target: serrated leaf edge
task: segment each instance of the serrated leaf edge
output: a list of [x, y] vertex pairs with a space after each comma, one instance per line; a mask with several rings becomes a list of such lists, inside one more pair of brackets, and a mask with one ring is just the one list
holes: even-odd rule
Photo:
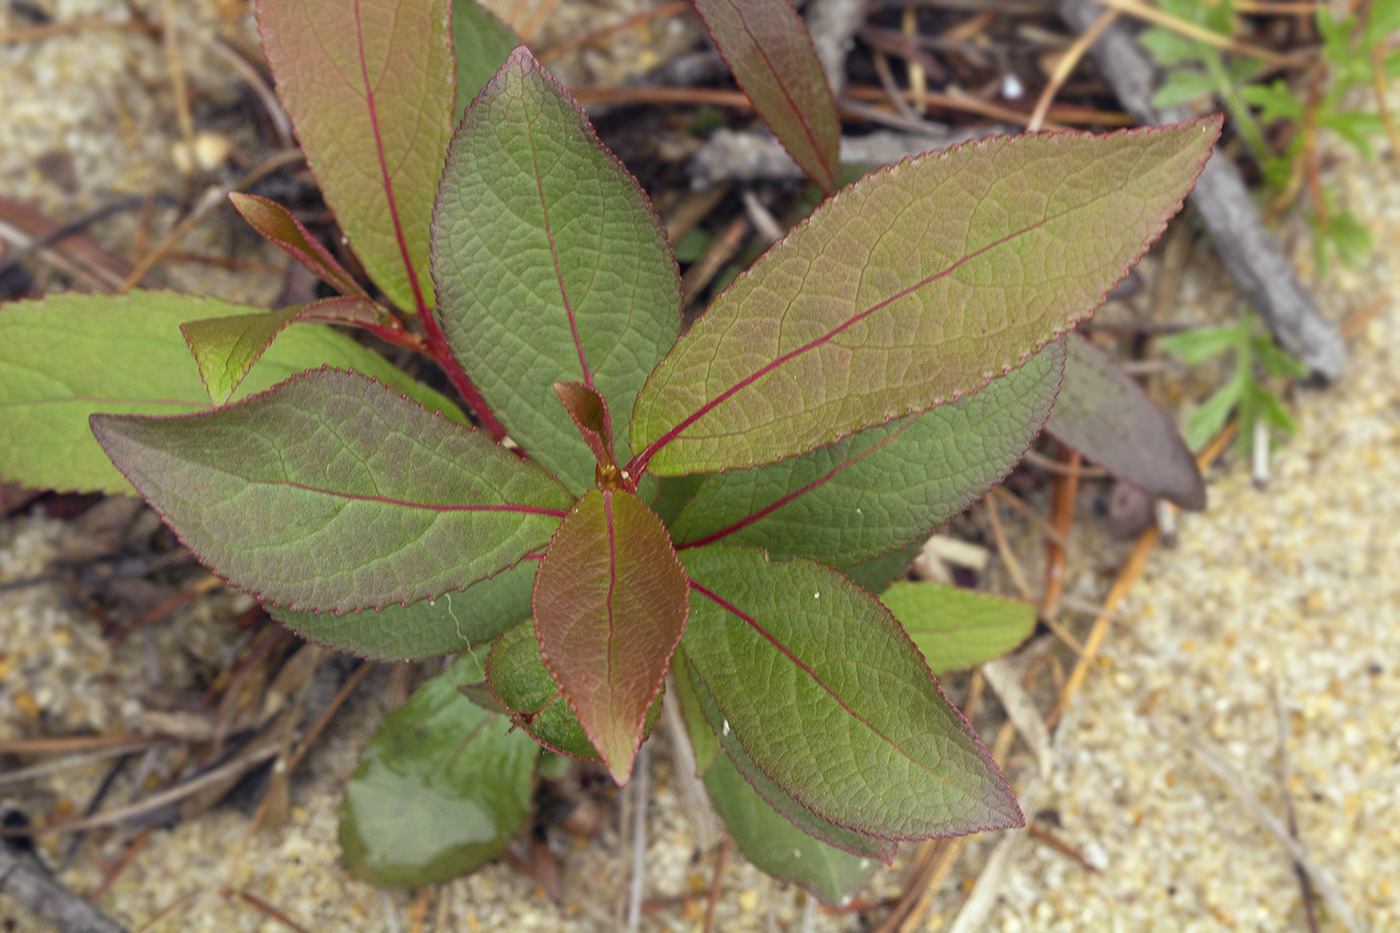
[[[798, 490], [783, 497], [723, 529], [709, 534], [695, 541], [674, 545], [677, 552], [722, 541], [726, 537], [761, 519], [798, 499], [829, 481], [894, 440], [906, 428], [902, 426], [898, 431], [857, 456], [847, 459], [822, 476]], [[1054, 408], [1054, 403], [1062, 387], [1067, 358], [1067, 354], [1062, 354], [1051, 403], [1024, 447], [1010, 460], [1011, 466], [1005, 473], [984, 483], [980, 482], [966, 485], [953, 500], [956, 505], [950, 506], [951, 514], [956, 515], [981, 498], [1013, 472], [1015, 467], [1034, 443], [1036, 435], [1045, 429]], [[947, 523], [946, 521], [923, 532], [919, 532], [882, 552], [862, 560], [872, 560], [908, 546], [921, 538], [925, 538]], [[825, 445], [812, 448], [807, 453], [819, 451], [865, 431], [885, 426], [907, 415], [893, 418], [881, 425], [870, 426]], [[719, 474], [761, 469], [774, 463], [765, 463], [735, 470], [721, 470]], [[696, 501], [692, 498], [677, 517], [677, 522]], [[977, 390], [961, 397], [970, 398], [988, 386], [982, 386]], [[773, 462], [778, 463], [803, 454], [792, 454]], [[821, 561], [815, 561], [824, 566], [833, 566]], [[1051, 344], [1047, 344], [1040, 352], [1044, 352]], [[932, 408], [918, 414], [926, 414]], [[913, 424], [912, 419], [906, 427]], [[1018, 368], [1014, 367], [1008, 374]]]
[[[984, 388], [992, 380], [1022, 366], [1029, 358], [1091, 316], [1103, 303], [1108, 295], [1149, 250], [1165, 229], [1170, 219], [1180, 210], [1210, 158], [1209, 154], [1200, 164], [1184, 194], [1163, 215], [1155, 230], [1147, 236], [1141, 249], [1130, 258], [1120, 273], [1085, 311], [1067, 321], [1067, 325], [1023, 354], [1020, 360], [1004, 367], [1001, 373], [991, 373], [973, 389], [953, 395], [936, 405], [925, 407], [912, 406], [903, 412], [895, 412], [882, 423], [956, 401]], [[955, 144], [946, 149], [928, 152], [876, 170], [863, 176], [862, 180], [903, 171], [930, 159], [939, 160], [964, 149], [975, 149], [998, 141], [1040, 137], [1101, 138], [1106, 135], [1074, 130], [1054, 130], [1020, 135], [998, 134]], [[728, 389], [670, 428], [635, 456], [627, 468], [632, 475], [640, 476], [655, 453], [678, 437], [681, 432], [730, 396], [763, 375], [759, 373]], [[1139, 127], [1119, 132], [1129, 135], [1156, 135], [1186, 125], [1198, 126], [1207, 133], [1213, 125], [1216, 140], [1223, 125], [1223, 117], [1218, 114], [1175, 124]], [[794, 233], [805, 228], [840, 201], [854, 186], [847, 186], [828, 197], [806, 218], [800, 221], [774, 246], [787, 241]], [[629, 427], [629, 437], [636, 421], [636, 405], [647, 392], [648, 387], [686, 335], [682, 334], [670, 351], [649, 375], [635, 401]], [[738, 274], [726, 289], [726, 293], [748, 277], [757, 264], [757, 260]], [[819, 444], [813, 444], [789, 456], [800, 456], [857, 432], [852, 432]]]
[[[144, 494], [140, 495], [176, 536], [204, 567], [234, 590], [251, 596], [265, 607], [284, 608], [290, 611], [320, 614], [328, 611], [337, 619], [347, 612], [358, 613], [362, 611], [383, 611], [386, 603], [349, 610], [324, 610], [318, 607], [299, 607], [289, 603], [280, 603], [264, 597], [261, 593], [233, 582], [223, 573], [205, 561], [198, 550], [185, 541], [183, 536], [169, 521], [164, 511], [153, 504]], [[228, 411], [264, 397], [277, 390], [316, 372], [333, 372], [360, 376], [381, 387], [390, 394], [397, 394], [392, 387], [371, 376], [365, 376], [352, 369], [325, 365], [307, 370], [261, 392], [252, 394], [229, 405], [216, 409], [173, 415], [149, 416], [115, 416], [120, 417], [139, 417], [149, 420], [174, 420], [209, 414], [213, 411]], [[400, 394], [400, 398], [428, 411], [433, 417], [476, 434], [480, 429], [464, 425], [446, 418], [438, 411], [434, 411], [406, 394]], [[528, 554], [511, 564], [483, 577], [457, 588], [455, 592], [461, 592], [474, 583], [482, 582], [516, 566], [534, 555]], [[441, 593], [432, 593], [416, 598], [399, 602], [398, 606], [405, 607], [427, 599], [434, 599], [449, 591], [445, 590]], [[90, 427], [95, 427], [97, 419], [113, 417], [102, 413], [95, 413], [89, 417]], [[133, 487], [139, 489], [124, 469], [116, 467]], [[107, 446], [98, 438], [99, 445], [107, 452]], [[557, 510], [539, 510], [551, 513]], [[561, 522], [566, 513], [560, 513]]]
[[[669, 671], [677, 649], [684, 635], [685, 629], [689, 621], [689, 599], [687, 595], [687, 611], [678, 635], [670, 650], [670, 657], [651, 691], [645, 710], [649, 712], [657, 697], [664, 688], [665, 673]], [[596, 750], [599, 743], [591, 733], [583, 717], [579, 715], [574, 699], [561, 686], [561, 691], [580, 724], [585, 735]], [[559, 684], [559, 678], [554, 665], [539, 638], [537, 621], [535, 622], [536, 637], [543, 663], [550, 676]], [[676, 554], [674, 543], [670, 542], [669, 531], [657, 517], [658, 524], [662, 529], [671, 545], [670, 552], [673, 561], [688, 586], [693, 585], [683, 565]], [[633, 752], [634, 756], [646, 733], [646, 713], [645, 711], [636, 729], [636, 736]], [[545, 552], [547, 556], [564, 524], [578, 509], [577, 501], [574, 506], [556, 529]], [[625, 495], [632, 495], [647, 513], [656, 517], [649, 506], [636, 495], [620, 490], [599, 490], [607, 496], [615, 492], [621, 492]], [[535, 600], [538, 589], [538, 570], [537, 572], [537, 585], [531, 596], [532, 618], [537, 620]], [[618, 782], [621, 787], [626, 782]], [[541, 568], [545, 562], [541, 560]]]
[[[510, 55], [497, 73], [472, 100], [452, 134], [446, 154], [450, 157], [452, 145], [468, 120], [471, 111], [486, 93], [501, 80], [505, 70], [517, 64], [523, 75], [532, 70], [539, 73], [546, 83], [558, 91], [579, 117], [587, 139], [612, 161], [640, 198], [650, 223], [658, 235], [671, 264], [672, 275], [667, 282], [674, 282], [675, 300], [666, 304], [674, 306], [678, 320], [683, 320], [681, 281], [679, 267], [670, 240], [649, 196], [636, 177], [599, 137], [586, 111], [553, 74], [535, 58], [526, 45], [520, 44]], [[436, 250], [432, 248], [438, 239], [441, 206], [446, 176], [445, 169], [440, 176], [429, 228], [429, 267], [434, 289], [441, 273], [436, 264]], [[586, 363], [583, 367], [586, 385], [592, 386], [591, 372]], [[466, 365], [458, 358], [457, 363], [466, 372]], [[450, 339], [447, 347], [452, 350]]]
[[[989, 780], [1003, 790], [1012, 804], [1016, 817], [1005, 823], [992, 822], [985, 825], [974, 825], [961, 832], [951, 832], [935, 836], [917, 836], [876, 833], [833, 819], [795, 795], [756, 760], [754, 766], [777, 786], [804, 807], [835, 826], [863, 835], [902, 841], [914, 841], [927, 838], [938, 838], [969, 835], [989, 831], [1017, 828], [1025, 826], [1025, 818], [1014, 792], [986, 745], [959, 707], [950, 700], [915, 644], [895, 618], [877, 597], [870, 596], [879, 606], [879, 610], [889, 617], [933, 684], [943, 702], [954, 712], [957, 721], [964, 726], [973, 739], [973, 747], [983, 762], [991, 766], [992, 773]], [[751, 625], [758, 634], [767, 639], [783, 654], [806, 671], [808, 667], [798, 660], [786, 647], [782, 646], [760, 626], [740, 614], [740, 619]], [[690, 589], [699, 591], [727, 612], [731, 612], [731, 604], [692, 581]], [[766, 549], [743, 545], [730, 546], [760, 551], [766, 566], [780, 566], [802, 558], [793, 557], [782, 561], [771, 560]], [[839, 571], [808, 559], [812, 563], [832, 569], [853, 585], [864, 590]], [[851, 712], [844, 700], [833, 695], [841, 706]], [[748, 751], [736, 730], [735, 740]], [[831, 694], [831, 690], [818, 678], [812, 677]], [[723, 715], [722, 707], [716, 700], [716, 705]], [[987, 804], [987, 810], [997, 809]]]

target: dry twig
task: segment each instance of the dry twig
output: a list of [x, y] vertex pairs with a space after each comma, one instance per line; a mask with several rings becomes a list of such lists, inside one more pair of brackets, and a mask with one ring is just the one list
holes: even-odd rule
[[110, 919], [87, 900], [76, 895], [61, 884], [33, 857], [14, 851], [0, 842], [0, 893], [22, 905], [63, 933], [126, 933], [125, 927]]

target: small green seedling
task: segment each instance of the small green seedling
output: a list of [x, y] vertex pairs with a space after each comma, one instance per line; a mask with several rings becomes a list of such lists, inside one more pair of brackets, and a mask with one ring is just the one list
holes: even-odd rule
[[[1319, 4], [1314, 19], [1323, 41], [1320, 58], [1327, 71], [1318, 74], [1317, 97], [1310, 116], [1308, 102], [1279, 77], [1266, 84], [1251, 84], [1262, 72], [1262, 62], [1245, 55], [1227, 55], [1209, 44], [1160, 27], [1146, 30], [1140, 39], [1159, 65], [1169, 69], [1153, 100], [1158, 107], [1169, 107], [1216, 95], [1226, 104], [1234, 124], [1274, 189], [1294, 191], [1301, 189], [1302, 157], [1309, 135], [1304, 129], [1310, 120], [1318, 130], [1334, 132], [1368, 160], [1375, 156], [1372, 140], [1385, 134], [1385, 125], [1379, 114], [1346, 106], [1355, 89], [1376, 87], [1377, 68], [1389, 79], [1400, 75], [1400, 51], [1386, 51], [1384, 41], [1400, 27], [1400, 2], [1373, 3], [1362, 26], [1355, 16], [1337, 17], [1331, 4]], [[1357, 266], [1371, 252], [1371, 235], [1350, 210], [1326, 203], [1315, 206], [1309, 219], [1314, 231], [1315, 264], [1323, 271], [1332, 252], [1347, 265]], [[1233, 2], [1206, 3], [1201, 0], [1163, 0], [1162, 9], [1227, 37], [1235, 33], [1236, 15]], [[1261, 127], [1281, 121], [1292, 124], [1293, 134], [1282, 154], [1275, 155]]]
[[[840, 904], [901, 841], [1021, 825], [1018, 802], [985, 747], [930, 673], [984, 661], [1019, 642], [1034, 624], [1030, 607], [988, 596], [902, 582], [875, 597], [901, 571], [908, 551], [1009, 472], [1050, 416], [1063, 380], [1110, 412], [1132, 411], [1092, 347], [1071, 335], [1164, 227], [1194, 183], [1219, 133], [1219, 118], [1101, 136], [1067, 133], [995, 138], [907, 161], [840, 190], [733, 282], [684, 334], [677, 268], [661, 227], [638, 183], [596, 137], [585, 113], [523, 47], [507, 53], [467, 107], [451, 39], [474, 23], [499, 41], [501, 28], [467, 3], [360, 0], [350, 18], [336, 0], [263, 0], [258, 10], [265, 48], [310, 164], [377, 291], [351, 278], [281, 207], [251, 198], [238, 204], [250, 222], [344, 294], [290, 311], [232, 310], [173, 295], [70, 296], [3, 309], [2, 328], [34, 349], [58, 331], [117, 333], [135, 319], [150, 342], [120, 344], [123, 377], [62, 361], [29, 370], [2, 401], [86, 458], [91, 451], [68, 431], [86, 413], [103, 450], [206, 565], [307, 638], [378, 659], [460, 656], [381, 726], [347, 788], [341, 837], [350, 868], [375, 883], [443, 881], [497, 856], [526, 817], [540, 745], [601, 763], [621, 785], [654, 719], [669, 671], [712, 797], [752, 859]], [[482, 427], [473, 428], [449, 401], [331, 352], [300, 376], [261, 378], [284, 347], [327, 321], [364, 328], [438, 361]], [[216, 407], [192, 413], [189, 374], [141, 373], [151, 359], [168, 360], [178, 319]], [[24, 477], [64, 475], [51, 450], [34, 454]], [[835, 166], [831, 151], [814, 132], [809, 171]], [[1064, 428], [1091, 434], [1072, 412]]]
[[1290, 435], [1297, 427], [1274, 391], [1257, 376], [1260, 368], [1271, 380], [1298, 379], [1308, 377], [1307, 367], [1277, 347], [1269, 334], [1257, 332], [1255, 315], [1247, 311], [1238, 323], [1230, 326], [1197, 330], [1162, 338], [1157, 342], [1160, 348], [1182, 360], [1189, 367], [1223, 353], [1234, 351], [1233, 371], [1226, 383], [1187, 417], [1185, 434], [1187, 445], [1198, 451], [1222, 430], [1231, 412], [1238, 410], [1240, 426], [1236, 441], [1239, 452], [1245, 456], [1251, 451], [1255, 435], [1255, 423], [1260, 420], [1277, 430]]

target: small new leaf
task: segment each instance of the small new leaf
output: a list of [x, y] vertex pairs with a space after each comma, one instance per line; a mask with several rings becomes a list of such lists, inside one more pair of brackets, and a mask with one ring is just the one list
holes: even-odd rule
[[259, 196], [235, 192], [229, 195], [231, 201], [240, 214], [264, 237], [286, 252], [319, 278], [344, 295], [368, 298], [364, 290], [325, 247], [283, 206]]
[[688, 610], [687, 582], [663, 525], [636, 496], [623, 490], [594, 489], [581, 498], [554, 535], [539, 571], [533, 600], [535, 629], [546, 667], [564, 692], [583, 729], [619, 784], [625, 784], [641, 740], [645, 716], [660, 688], [672, 655], [684, 631]]
[[283, 330], [293, 322], [314, 323], [336, 323], [355, 326], [376, 327], [385, 319], [382, 310], [366, 297], [341, 297], [250, 314], [197, 320], [181, 324], [181, 330], [199, 368], [200, 375], [215, 406], [225, 404], [253, 366]]
[[554, 388], [588, 447], [596, 459], [599, 468], [616, 467], [613, 451], [613, 433], [611, 420], [606, 401], [592, 388], [582, 383], [555, 382]]
[[1104, 295], [1159, 234], [1205, 164], [1222, 122], [1217, 118], [1101, 136], [1061, 133], [985, 140], [916, 158], [868, 178], [828, 201], [726, 290], [653, 372], [637, 400], [633, 417], [634, 472], [644, 466], [662, 475], [749, 467], [810, 450], [858, 430], [957, 399], [980, 388], [1092, 313]]
[[341, 611], [378, 608], [439, 596], [506, 569], [546, 541], [572, 500], [566, 489], [533, 465], [522, 462], [478, 432], [438, 417], [362, 375], [324, 369], [298, 377], [261, 396], [205, 414], [166, 418], [93, 415], [93, 430], [108, 455], [210, 569], [266, 601], [300, 610]]

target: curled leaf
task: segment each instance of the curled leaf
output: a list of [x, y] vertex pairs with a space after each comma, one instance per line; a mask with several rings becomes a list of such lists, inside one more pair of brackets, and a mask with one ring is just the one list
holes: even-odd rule
[[217, 405], [225, 404], [249, 371], [282, 331], [293, 322], [314, 323], [336, 323], [374, 328], [386, 320], [382, 310], [366, 297], [326, 298], [309, 304], [241, 315], [203, 319], [182, 323], [180, 328], [195, 359], [211, 400]]
[[236, 209], [260, 234], [286, 252], [319, 278], [344, 295], [369, 299], [364, 290], [325, 247], [283, 206], [265, 198], [249, 194], [234, 192], [228, 196]]

